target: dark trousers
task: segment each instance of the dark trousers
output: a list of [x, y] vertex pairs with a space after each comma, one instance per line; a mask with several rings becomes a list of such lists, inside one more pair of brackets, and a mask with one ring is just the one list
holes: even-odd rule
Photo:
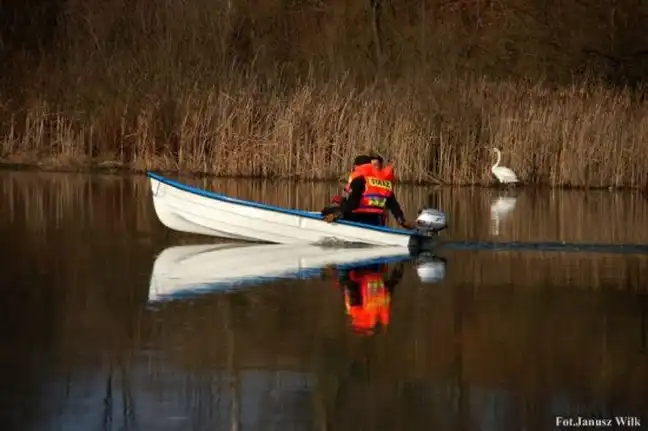
[[[360, 223], [376, 226], [386, 226], [386, 215], [377, 214], [357, 213], [353, 213], [341, 219], [345, 220]], [[321, 210], [321, 215], [326, 217], [326, 215], [340, 210], [340, 205], [329, 205]]]
[[360, 223], [376, 226], [385, 226], [385, 216], [380, 214], [355, 213], [353, 213], [348, 216], [343, 218], [345, 220]]

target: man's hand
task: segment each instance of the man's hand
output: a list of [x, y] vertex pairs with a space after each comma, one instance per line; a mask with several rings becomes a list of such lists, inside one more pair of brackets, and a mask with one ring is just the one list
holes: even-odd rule
[[327, 214], [324, 218], [324, 222], [325, 220], [327, 223], [331, 223], [337, 220], [341, 217], [341, 214], [337, 211]]
[[399, 224], [402, 228], [411, 230], [415, 228], [414, 224], [411, 223], [404, 219], [399, 221]]

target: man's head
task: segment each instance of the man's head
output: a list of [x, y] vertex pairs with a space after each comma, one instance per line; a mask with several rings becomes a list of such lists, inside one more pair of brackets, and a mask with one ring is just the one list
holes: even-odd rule
[[379, 155], [374, 155], [369, 157], [371, 157], [371, 162], [374, 167], [379, 170], [383, 168], [383, 164], [384, 162], [383, 158]]
[[372, 162], [372, 158], [370, 156], [366, 155], [359, 155], [354, 159], [353, 166], [355, 167], [370, 163]]

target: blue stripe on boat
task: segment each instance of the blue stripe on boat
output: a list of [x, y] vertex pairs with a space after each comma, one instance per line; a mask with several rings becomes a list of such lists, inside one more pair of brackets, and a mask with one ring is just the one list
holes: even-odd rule
[[[297, 216], [315, 220], [322, 220], [321, 216], [310, 213], [306, 211], [279, 207], [258, 202], [240, 199], [194, 187], [181, 183], [151, 172], [147, 171], [145, 175], [162, 183], [170, 186], [193, 194], [228, 203], [272, 211], [284, 214]], [[352, 226], [375, 231], [399, 235], [410, 236], [420, 236], [415, 231], [397, 228], [368, 225], [344, 220], [337, 220], [337, 224]]]

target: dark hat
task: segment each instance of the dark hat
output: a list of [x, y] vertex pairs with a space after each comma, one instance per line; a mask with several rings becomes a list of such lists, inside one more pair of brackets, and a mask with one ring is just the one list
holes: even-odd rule
[[358, 166], [366, 164], [371, 163], [372, 158], [370, 156], [366, 155], [358, 155], [354, 160], [354, 166]]

